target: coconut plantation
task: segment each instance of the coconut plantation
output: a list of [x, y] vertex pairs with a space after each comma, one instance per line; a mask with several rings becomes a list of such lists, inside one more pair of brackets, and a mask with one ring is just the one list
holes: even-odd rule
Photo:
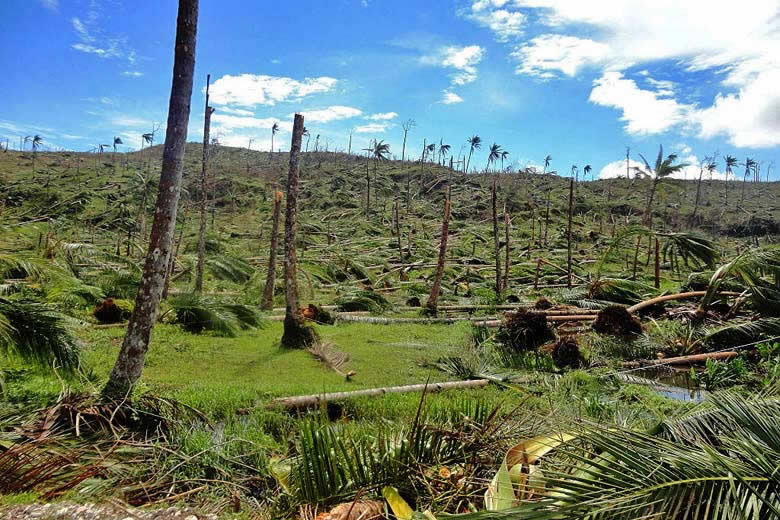
[[13, 1], [6, 18], [5, 42], [29, 55], [0, 58], [10, 72], [0, 140], [0, 519], [299, 519], [303, 520], [442, 519], [780, 519], [780, 184], [773, 160], [778, 151], [778, 4], [758, 1], [747, 6], [628, 2], [621, 8], [553, 1], [472, 1], [388, 4], [370, 0], [288, 6], [190, 0], [137, 6], [120, 1]]

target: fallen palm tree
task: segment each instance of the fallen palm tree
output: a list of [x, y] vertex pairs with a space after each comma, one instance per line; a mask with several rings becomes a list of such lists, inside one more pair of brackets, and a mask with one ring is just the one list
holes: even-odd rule
[[437, 392], [455, 389], [473, 388], [484, 387], [490, 383], [486, 378], [477, 380], [457, 381], [437, 383], [429, 383], [409, 385], [375, 388], [353, 391], [328, 393], [309, 395], [276, 398], [270, 402], [268, 406], [281, 406], [287, 408], [295, 408], [310, 407], [329, 402], [368, 396], [377, 396], [394, 393], [408, 393], [425, 391], [427, 393]]
[[630, 368], [644, 366], [671, 365], [676, 365], [691, 364], [708, 360], [725, 360], [733, 358], [739, 354], [735, 351], [728, 351], [724, 352], [717, 352], [665, 358], [661, 358], [652, 360], [627, 361], [622, 363], [622, 367]]
[[[633, 313], [645, 308], [668, 301], [703, 297], [707, 295], [707, 291], [690, 291], [692, 292], [679, 293], [660, 296], [643, 301], [627, 308], [628, 312]], [[717, 292], [723, 296], [732, 296], [737, 297], [743, 295], [740, 293], [727, 291]]]

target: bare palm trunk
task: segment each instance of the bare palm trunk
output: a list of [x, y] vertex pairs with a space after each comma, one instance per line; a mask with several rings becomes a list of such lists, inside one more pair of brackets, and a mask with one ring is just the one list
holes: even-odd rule
[[574, 179], [570, 178], [568, 209], [567, 240], [567, 287], [572, 288], [572, 226]]
[[703, 168], [700, 168], [700, 172], [697, 184], [697, 188], [696, 193], [694, 209], [691, 217], [692, 223], [695, 218], [697, 213], [700, 200], [701, 189], [703, 174]]
[[275, 285], [276, 257], [278, 246], [278, 236], [280, 217], [282, 196], [282, 192], [276, 191], [274, 194], [272, 224], [268, 268], [262, 303], [262, 309], [270, 311], [273, 307], [273, 300]]
[[434, 281], [429, 298], [426, 304], [426, 308], [431, 314], [436, 315], [441, 286], [441, 282], [445, 264], [448, 239], [448, 230], [451, 207], [451, 203], [448, 197], [445, 201], [444, 214], [442, 224], [441, 237], [438, 260]]
[[207, 223], [207, 176], [208, 152], [210, 129], [210, 119], [214, 109], [209, 106], [209, 97], [210, 75], [208, 73], [205, 100], [204, 125], [202, 153], [202, 167], [200, 183], [201, 194], [200, 211], [200, 225], [199, 234], [198, 253], [194, 291], [198, 293], [202, 292], [205, 255], [205, 238]]
[[494, 245], [495, 267], [495, 291], [497, 300], [500, 299], [501, 289], [501, 263], [499, 247], [500, 248], [498, 229], [497, 198], [497, 192], [496, 177], [494, 176], [492, 187], [492, 211], [493, 231]]
[[510, 266], [510, 219], [509, 214], [504, 207], [504, 216], [505, 238], [505, 263], [504, 267], [503, 288], [505, 292], [508, 288], [508, 282]]
[[119, 355], [103, 392], [106, 397], [116, 399], [127, 395], [141, 376], [153, 326], [156, 318], [171, 252], [177, 209], [180, 195], [184, 153], [185, 149], [193, 81], [198, 13], [198, 0], [180, 0], [178, 10], [172, 86], [169, 105], [168, 121], [156, 209], [144, 271], [137, 295], [135, 305]]
[[296, 252], [295, 242], [297, 229], [297, 204], [299, 185], [299, 160], [304, 124], [304, 117], [300, 114], [295, 114], [289, 162], [285, 230], [285, 255], [284, 266], [286, 309], [284, 323], [284, 331], [281, 341], [282, 347], [293, 348], [304, 348], [309, 346], [316, 340], [316, 335], [313, 329], [305, 325], [299, 313], [298, 302]]
[[548, 242], [548, 233], [550, 214], [551, 192], [551, 187], [548, 187], [547, 193], [545, 221], [544, 235], [543, 240], [543, 244], [546, 246]]

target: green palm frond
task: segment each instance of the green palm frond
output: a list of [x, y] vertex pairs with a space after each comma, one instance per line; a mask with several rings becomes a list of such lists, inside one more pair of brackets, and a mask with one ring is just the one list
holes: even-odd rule
[[248, 282], [251, 278], [254, 270], [244, 259], [226, 255], [206, 257], [205, 264], [215, 278], [241, 284]]
[[175, 314], [175, 322], [181, 325], [185, 330], [195, 333], [200, 333], [205, 330], [212, 331], [218, 335], [232, 337], [236, 336], [241, 329], [255, 328], [263, 325], [263, 321], [257, 312], [251, 307], [236, 303], [226, 303], [216, 299], [194, 293], [184, 293], [171, 298], [169, 302], [170, 308]]
[[634, 280], [615, 278], [602, 278], [590, 284], [589, 289], [589, 298], [595, 300], [623, 304], [634, 304], [647, 299], [658, 295], [659, 291], [653, 287], [642, 282]]
[[673, 257], [678, 257], [682, 259], [685, 266], [687, 267], [691, 265], [696, 268], [709, 267], [713, 267], [718, 257], [718, 254], [712, 242], [708, 239], [693, 233], [656, 233], [656, 236], [664, 239], [664, 245], [662, 249], [664, 260]]
[[40, 281], [50, 267], [50, 264], [43, 259], [29, 254], [19, 253], [20, 254], [6, 253], [0, 253], [0, 280], [7, 278], [22, 279], [27, 278], [34, 281]]
[[79, 363], [79, 350], [75, 340], [65, 324], [67, 318], [48, 305], [26, 300], [15, 300], [0, 298], [0, 352], [8, 353], [18, 356], [24, 360], [42, 367], [50, 367], [54, 366], [67, 372], [75, 370]]
[[751, 321], [742, 321], [732, 322], [719, 326], [708, 329], [705, 336], [704, 341], [711, 344], [728, 346], [731, 345], [748, 343], [772, 337], [780, 336], [780, 318], [768, 318]]
[[94, 305], [106, 297], [101, 287], [90, 285], [74, 277], [62, 277], [52, 282], [47, 288], [46, 293], [46, 299], [51, 303], [57, 304], [63, 308], [82, 308]]
[[710, 280], [706, 293], [701, 303], [701, 307], [705, 308], [711, 304], [725, 279], [734, 278], [744, 285], [745, 289], [749, 291], [755, 302], [761, 306], [763, 311], [770, 310], [776, 311], [780, 309], [780, 291], [777, 286], [780, 282], [780, 247], [765, 247], [746, 251], [717, 269]]

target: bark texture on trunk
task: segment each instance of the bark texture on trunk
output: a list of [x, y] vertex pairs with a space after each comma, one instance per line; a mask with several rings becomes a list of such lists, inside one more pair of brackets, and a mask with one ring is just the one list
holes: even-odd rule
[[136, 298], [135, 307], [118, 357], [104, 390], [104, 395], [109, 398], [121, 398], [128, 394], [141, 376], [153, 326], [156, 318], [171, 253], [177, 210], [180, 194], [184, 154], [185, 150], [194, 72], [196, 37], [198, 17], [198, 0], [180, 0], [178, 10], [172, 87], [171, 91], [161, 174], [155, 213], [143, 275]]
[[206, 96], [204, 118], [203, 147], [202, 145], [202, 166], [200, 188], [201, 188], [200, 221], [198, 253], [194, 291], [199, 293], [202, 292], [205, 255], [205, 238], [207, 222], [207, 178], [208, 152], [211, 114], [215, 111], [209, 104], [210, 73], [207, 78]]
[[270, 241], [270, 246], [268, 268], [262, 303], [262, 309], [267, 310], [272, 310], [275, 285], [276, 258], [278, 246], [278, 236], [280, 219], [281, 205], [283, 194], [279, 191], [275, 191], [273, 205], [272, 227]]
[[304, 126], [304, 117], [300, 114], [295, 114], [290, 152], [287, 191], [285, 230], [285, 253], [284, 266], [286, 309], [284, 323], [284, 331], [281, 341], [282, 347], [293, 348], [304, 348], [310, 346], [316, 338], [314, 330], [306, 325], [300, 316], [298, 305], [296, 248], [295, 244], [297, 228], [297, 203], [299, 186], [300, 156], [301, 145]]
[[434, 281], [429, 298], [425, 306], [429, 312], [435, 315], [437, 311], [438, 302], [441, 286], [441, 282], [445, 265], [448, 237], [448, 231], [451, 208], [451, 203], [448, 198], [445, 202], [444, 213], [442, 224], [441, 237], [438, 260]]

